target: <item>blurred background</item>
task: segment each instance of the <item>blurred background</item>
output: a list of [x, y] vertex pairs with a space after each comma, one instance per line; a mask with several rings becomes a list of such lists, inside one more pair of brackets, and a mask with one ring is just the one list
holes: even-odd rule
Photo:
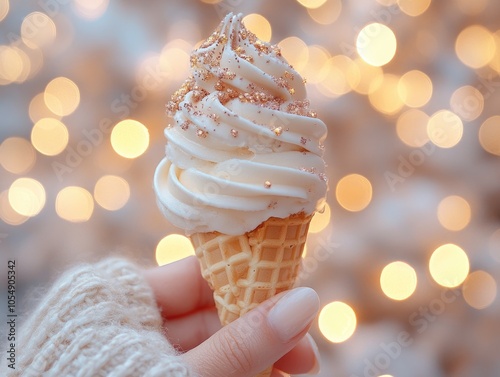
[[[320, 294], [323, 308], [311, 331], [323, 356], [320, 376], [377, 377], [499, 376], [500, 302], [497, 294], [500, 271], [500, 3], [493, 0], [276, 0], [272, 1], [212, 0], [158, 1], [60, 0], [0, 1], [0, 223], [1, 285], [7, 286], [7, 260], [16, 260], [18, 313], [29, 312], [40, 289], [74, 263], [97, 260], [110, 255], [125, 255], [147, 265], [164, 264], [192, 253], [189, 241], [160, 215], [152, 188], [153, 171], [164, 154], [165, 103], [188, 75], [189, 53], [212, 32], [226, 12], [244, 12], [246, 26], [262, 39], [279, 45], [285, 58], [305, 77], [312, 106], [329, 127], [325, 156], [330, 184], [327, 209], [313, 220], [299, 284], [313, 286]], [[0, 296], [2, 316], [7, 314], [7, 293]]]

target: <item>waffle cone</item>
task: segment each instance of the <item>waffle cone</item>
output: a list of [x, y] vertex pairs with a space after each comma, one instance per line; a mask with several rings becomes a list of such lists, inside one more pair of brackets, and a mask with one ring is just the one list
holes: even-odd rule
[[[292, 215], [283, 219], [271, 217], [255, 229], [242, 235], [227, 235], [216, 232], [204, 233], [196, 233], [190, 236], [201, 265], [202, 274], [214, 292], [214, 298], [221, 324], [225, 326], [271, 297], [281, 292], [292, 288], [299, 272], [302, 254], [307, 237], [308, 230], [312, 215], [300, 214]], [[256, 376], [265, 377], [270, 375], [272, 367]]]

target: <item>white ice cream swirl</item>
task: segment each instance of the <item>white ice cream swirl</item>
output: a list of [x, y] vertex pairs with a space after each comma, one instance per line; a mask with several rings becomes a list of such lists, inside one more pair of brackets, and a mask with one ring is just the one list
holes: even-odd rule
[[174, 95], [167, 107], [175, 122], [164, 131], [167, 138], [166, 157], [158, 166], [154, 180], [155, 189], [160, 208], [168, 220], [188, 233], [217, 231], [226, 234], [242, 234], [252, 230], [270, 217], [283, 218], [296, 213], [310, 214], [323, 207], [327, 187], [324, 162], [322, 158], [322, 143], [326, 136], [326, 126], [309, 108], [303, 79], [281, 56], [278, 48], [260, 41], [242, 25], [241, 15], [228, 14], [214, 33], [191, 56], [192, 75]]

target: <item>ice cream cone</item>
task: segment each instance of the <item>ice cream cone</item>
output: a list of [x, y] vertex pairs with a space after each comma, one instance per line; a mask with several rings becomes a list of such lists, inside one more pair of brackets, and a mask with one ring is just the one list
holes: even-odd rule
[[[312, 215], [305, 215], [301, 213], [293, 215], [283, 219], [272, 217], [265, 221], [254, 230], [238, 236], [226, 235], [216, 232], [192, 234], [191, 238], [197, 256], [200, 262], [203, 277], [207, 280], [214, 293], [214, 297], [220, 320], [222, 325], [227, 325], [269, 298], [281, 292], [292, 288], [299, 272], [302, 254], [307, 237], [308, 228]], [[272, 367], [261, 373], [256, 377], [265, 377], [270, 375]]]

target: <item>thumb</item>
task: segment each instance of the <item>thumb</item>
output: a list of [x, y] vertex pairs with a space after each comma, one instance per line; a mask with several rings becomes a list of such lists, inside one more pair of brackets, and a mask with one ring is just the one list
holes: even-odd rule
[[317, 294], [312, 288], [297, 288], [273, 297], [235, 321], [224, 327], [199, 346], [183, 355], [196, 374], [205, 377], [252, 377], [273, 364], [292, 349], [307, 332], [319, 309], [319, 299]]

